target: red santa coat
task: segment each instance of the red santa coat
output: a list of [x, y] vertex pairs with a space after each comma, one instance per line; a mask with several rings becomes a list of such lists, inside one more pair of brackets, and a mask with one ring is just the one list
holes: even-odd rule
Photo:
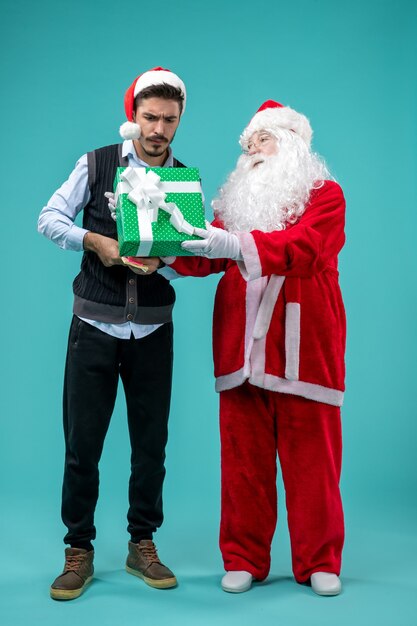
[[[253, 385], [269, 390], [296, 395], [335, 406], [341, 406], [343, 401], [345, 368], [344, 361], [346, 326], [344, 307], [338, 281], [337, 256], [345, 241], [344, 229], [345, 201], [340, 185], [332, 181], [325, 181], [323, 186], [312, 191], [306, 210], [297, 223], [282, 231], [238, 233], [243, 260], [237, 262], [226, 259], [207, 259], [203, 257], [177, 257], [171, 266], [180, 275], [204, 276], [224, 271], [216, 292], [213, 327], [213, 343], [216, 390], [223, 391], [240, 385], [247, 380]], [[212, 225], [222, 227], [221, 223], [215, 220]]]

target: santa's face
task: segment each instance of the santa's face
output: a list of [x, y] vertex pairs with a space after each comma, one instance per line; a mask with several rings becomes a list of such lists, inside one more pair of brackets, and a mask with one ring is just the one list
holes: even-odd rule
[[289, 224], [293, 224], [303, 213], [311, 191], [316, 182], [325, 179], [328, 173], [325, 167], [318, 157], [312, 153], [303, 139], [291, 131], [283, 130], [276, 134], [260, 129], [251, 136], [244, 154], [240, 156], [236, 167], [220, 190], [219, 195], [212, 203], [216, 215], [223, 223], [227, 230], [246, 232], [257, 230], [268, 232], [285, 229]]
[[277, 138], [266, 131], [262, 130], [253, 133], [248, 142], [247, 149], [247, 154], [252, 157], [255, 157], [251, 160], [253, 168], [265, 161], [265, 158], [278, 154], [278, 145]]

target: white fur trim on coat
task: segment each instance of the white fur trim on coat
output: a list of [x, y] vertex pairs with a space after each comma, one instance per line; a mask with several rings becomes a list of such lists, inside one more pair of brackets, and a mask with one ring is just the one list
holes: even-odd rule
[[272, 275], [264, 293], [259, 307], [253, 332], [253, 339], [259, 339], [265, 337], [268, 332], [273, 313], [280, 291], [285, 279], [285, 276]]
[[262, 276], [262, 268], [257, 247], [254, 238], [250, 233], [242, 232], [237, 232], [235, 233], [238, 238], [243, 261], [237, 261], [237, 264], [242, 276], [246, 282], [257, 279]]
[[294, 302], [286, 303], [285, 332], [285, 347], [286, 361], [285, 378], [294, 381], [299, 379], [300, 336], [300, 312], [301, 310], [300, 303]]
[[[343, 403], [344, 395], [342, 391], [307, 382], [299, 381], [292, 381], [268, 374], [258, 377], [253, 376], [249, 378], [249, 383], [255, 386], [272, 391], [300, 396], [315, 401], [335, 406], [341, 407]], [[227, 375], [221, 376], [216, 379], [216, 391], [221, 392], [241, 385], [247, 378], [242, 367], [242, 369]]]

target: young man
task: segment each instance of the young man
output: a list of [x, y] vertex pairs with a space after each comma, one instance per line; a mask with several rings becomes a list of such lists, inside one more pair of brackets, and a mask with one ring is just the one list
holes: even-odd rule
[[[125, 142], [96, 150], [81, 157], [69, 178], [51, 198], [40, 214], [38, 230], [65, 250], [84, 251], [80, 272], [74, 281], [74, 312], [69, 337], [65, 376], [63, 409], [66, 451], [62, 498], [62, 519], [67, 528], [64, 572], [53, 582], [50, 592], [53, 599], [69, 600], [79, 596], [93, 576], [93, 541], [96, 535], [94, 513], [98, 496], [99, 473], [98, 466], [116, 397], [119, 375], [124, 387], [132, 455], [129, 489], [128, 530], [131, 536], [126, 570], [157, 589], [176, 586], [176, 577], [158, 558], [152, 535], [163, 521], [162, 492], [165, 470], [164, 463], [172, 377], [172, 310], [176, 296], [169, 282], [155, 271], [160, 263], [160, 259], [146, 258], [143, 263], [149, 267], [148, 273], [126, 267], [119, 256], [115, 223], [109, 214], [104, 193], [112, 187], [117, 166], [145, 167], [149, 166], [184, 167], [173, 155], [170, 147], [185, 107], [186, 91], [183, 81], [171, 71], [157, 67], [140, 75], [126, 91], [125, 108], [128, 121], [119, 129]], [[83, 228], [74, 225], [75, 216], [83, 209]]]
[[339, 488], [341, 465], [341, 429], [340, 414], [344, 385], [345, 314], [338, 282], [337, 257], [344, 243], [344, 196], [338, 184], [330, 180], [326, 166], [310, 149], [312, 131], [306, 117], [273, 101], [267, 101], [258, 110], [240, 139], [244, 153], [214, 203], [215, 220], [208, 230], [194, 229], [203, 240], [183, 243], [183, 247], [202, 257], [165, 259], [179, 275], [205, 276], [211, 273], [224, 272], [216, 293], [213, 335], [216, 388], [220, 393], [222, 496], [220, 545], [227, 573], [222, 580], [223, 590], [240, 593], [249, 589], [253, 580], [262, 580], [269, 574], [270, 548], [277, 518], [276, 455], [278, 451], [285, 488], [294, 577], [301, 583], [310, 581], [314, 592], [323, 595], [337, 595], [341, 589], [339, 576], [344, 535], [343, 513]]

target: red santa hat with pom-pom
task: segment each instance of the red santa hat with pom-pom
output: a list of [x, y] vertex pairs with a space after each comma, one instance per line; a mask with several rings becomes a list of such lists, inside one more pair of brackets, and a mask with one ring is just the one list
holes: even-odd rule
[[248, 142], [253, 133], [262, 130], [269, 131], [273, 133], [278, 129], [284, 129], [291, 130], [302, 138], [310, 148], [312, 136], [312, 130], [309, 121], [304, 115], [297, 112], [289, 107], [272, 100], [268, 100], [261, 105], [240, 137], [240, 144], [243, 149], [247, 149]]
[[141, 136], [141, 131], [140, 127], [137, 123], [133, 122], [134, 106], [135, 97], [143, 90], [148, 87], [156, 85], [168, 84], [179, 89], [183, 96], [183, 102], [182, 113], [184, 112], [186, 104], [186, 90], [183, 81], [174, 73], [167, 69], [160, 67], [155, 67], [150, 70], [145, 72], [137, 77], [126, 91], [124, 101], [125, 111], [128, 121], [120, 126], [120, 134], [123, 139], [137, 139]]

